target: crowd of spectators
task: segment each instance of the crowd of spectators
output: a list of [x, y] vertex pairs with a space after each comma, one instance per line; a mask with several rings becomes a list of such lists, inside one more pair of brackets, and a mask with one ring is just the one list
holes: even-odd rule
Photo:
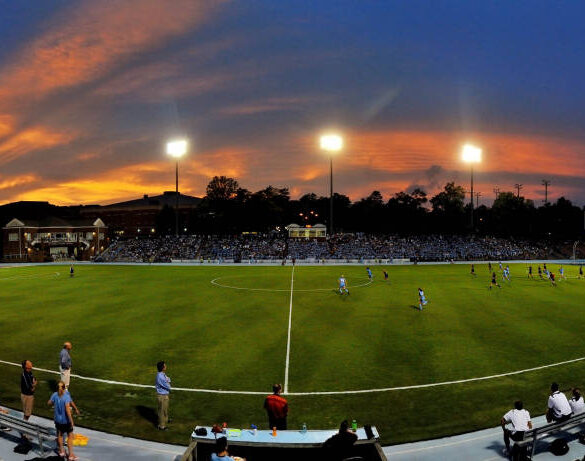
[[508, 260], [513, 259], [546, 259], [549, 255], [549, 251], [545, 245], [531, 241], [506, 239], [493, 237], [429, 235], [408, 236], [386, 235], [359, 234], [337, 234], [326, 240], [289, 239], [281, 234], [252, 234], [233, 236], [168, 236], [119, 240], [112, 244], [99, 260], [109, 262], [169, 262], [173, 260], [212, 260], [226, 261], [257, 260], [308, 259], [319, 260], [331, 259], [340, 260], [407, 259], [414, 261]]
[[98, 261], [109, 262], [170, 262], [174, 260], [229, 260], [233, 261], [250, 260], [283, 259], [286, 255], [286, 240], [280, 237], [266, 234], [248, 234], [231, 237], [205, 236], [167, 236], [121, 240], [116, 241], [99, 257]]

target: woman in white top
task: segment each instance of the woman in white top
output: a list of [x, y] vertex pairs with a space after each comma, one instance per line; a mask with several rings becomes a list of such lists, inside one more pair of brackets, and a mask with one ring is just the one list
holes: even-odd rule
[[570, 406], [574, 415], [582, 413], [585, 409], [585, 402], [583, 397], [582, 397], [578, 388], [574, 388], [572, 392], [573, 396], [569, 401]]

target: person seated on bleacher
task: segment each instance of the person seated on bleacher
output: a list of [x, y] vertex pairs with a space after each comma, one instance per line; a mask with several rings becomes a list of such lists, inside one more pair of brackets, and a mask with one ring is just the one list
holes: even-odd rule
[[569, 400], [569, 404], [572, 410], [572, 413], [575, 415], [585, 412], [585, 402], [583, 397], [582, 397], [578, 388], [574, 388], [572, 392], [574, 396]]
[[337, 460], [342, 460], [352, 455], [353, 446], [358, 438], [356, 434], [349, 429], [349, 424], [347, 420], [345, 420], [340, 424], [339, 432], [325, 441], [323, 446], [328, 453], [328, 456], [324, 459]]
[[[514, 403], [514, 409], [510, 410], [502, 417], [501, 422], [502, 428], [504, 432], [504, 442], [505, 444], [504, 455], [508, 457], [511, 453], [510, 448], [510, 439], [514, 441], [519, 441], [523, 440], [525, 431], [532, 429], [532, 425], [530, 415], [528, 411], [523, 409], [523, 402], [519, 400]], [[510, 423], [512, 425], [512, 429], [507, 429], [506, 425]]]
[[570, 418], [572, 411], [565, 394], [560, 392], [558, 383], [554, 382], [551, 385], [551, 393], [548, 399], [548, 408], [546, 414], [547, 422], [563, 422]]
[[233, 457], [229, 456], [227, 449], [227, 445], [228, 445], [226, 437], [220, 437], [216, 442], [215, 453], [212, 453], [211, 457], [211, 461], [246, 461], [245, 458], [237, 457]]

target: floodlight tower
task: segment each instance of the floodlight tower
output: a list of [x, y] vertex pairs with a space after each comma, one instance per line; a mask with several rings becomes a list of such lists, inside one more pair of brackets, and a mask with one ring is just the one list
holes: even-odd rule
[[325, 151], [329, 154], [330, 162], [330, 205], [329, 228], [329, 234], [333, 236], [333, 169], [332, 165], [333, 155], [338, 152], [343, 148], [343, 141], [342, 137], [336, 134], [326, 134], [321, 136], [320, 141], [320, 145], [321, 149]]
[[179, 234], [179, 196], [178, 183], [179, 179], [178, 171], [179, 159], [185, 155], [187, 151], [188, 144], [187, 140], [183, 139], [177, 139], [179, 140], [168, 141], [166, 147], [166, 154], [176, 159], [176, 198], [175, 217], [176, 215], [175, 230], [176, 236], [180, 235]]
[[473, 231], [474, 224], [474, 219], [473, 215], [474, 211], [474, 206], [473, 201], [474, 197], [473, 186], [474, 188], [473, 177], [473, 165], [476, 163], [480, 163], [481, 161], [482, 150], [479, 148], [469, 144], [465, 144], [462, 149], [462, 160], [470, 165], [471, 178], [470, 185], [470, 226]]

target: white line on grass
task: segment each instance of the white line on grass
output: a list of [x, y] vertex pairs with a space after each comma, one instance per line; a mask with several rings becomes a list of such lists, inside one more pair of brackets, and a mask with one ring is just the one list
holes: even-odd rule
[[294, 271], [295, 267], [294, 264], [292, 268], [291, 279], [290, 297], [289, 314], [288, 329], [287, 350], [286, 357], [285, 372], [284, 393], [287, 394], [288, 392], [289, 362], [290, 360], [290, 344], [291, 336], [292, 314], [292, 302], [293, 298], [294, 278]]
[[[585, 357], [574, 359], [527, 369], [494, 375], [453, 381], [407, 386], [360, 390], [337, 391], [299, 392], [292, 392], [286, 394], [295, 396], [328, 395], [363, 394], [369, 393], [416, 389], [465, 383], [492, 379], [520, 374], [581, 361], [585, 360]], [[266, 391], [242, 391], [187, 388], [173, 387], [173, 391], [180, 391], [201, 393], [224, 394], [247, 395], [266, 395]], [[148, 385], [108, 380], [72, 374], [70, 375], [77, 379], [122, 386], [154, 389], [155, 385]], [[35, 367], [34, 370], [59, 375], [59, 372]], [[21, 367], [21, 364], [0, 360], [0, 363], [17, 367]]]

